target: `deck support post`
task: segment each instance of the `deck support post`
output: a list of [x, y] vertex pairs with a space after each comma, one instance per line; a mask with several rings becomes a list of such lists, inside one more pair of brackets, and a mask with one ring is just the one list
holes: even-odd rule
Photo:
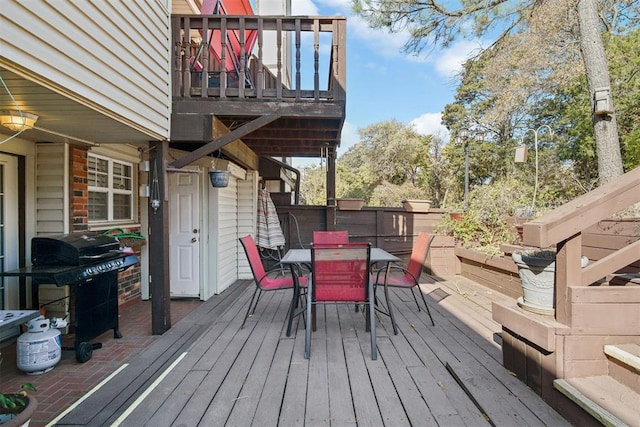
[[327, 207], [326, 218], [326, 230], [331, 231], [335, 230], [336, 224], [336, 196], [335, 192], [336, 188], [336, 161], [335, 150], [329, 149], [327, 154], [326, 163], [326, 203]]
[[155, 141], [150, 143], [150, 175], [149, 179], [150, 187], [150, 194], [148, 210], [149, 226], [149, 260], [155, 260], [149, 263], [149, 273], [150, 291], [152, 303], [152, 335], [161, 335], [171, 328], [170, 301], [169, 248], [169, 204], [168, 185], [166, 169], [169, 147], [167, 141]]

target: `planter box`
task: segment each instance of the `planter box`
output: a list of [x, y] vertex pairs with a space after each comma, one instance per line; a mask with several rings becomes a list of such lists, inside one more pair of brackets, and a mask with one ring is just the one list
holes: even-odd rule
[[428, 212], [431, 206], [431, 200], [403, 200], [402, 203], [405, 211], [410, 212]]
[[339, 210], [350, 210], [354, 211], [361, 210], [364, 204], [364, 200], [356, 198], [338, 198], [337, 201], [337, 205]]

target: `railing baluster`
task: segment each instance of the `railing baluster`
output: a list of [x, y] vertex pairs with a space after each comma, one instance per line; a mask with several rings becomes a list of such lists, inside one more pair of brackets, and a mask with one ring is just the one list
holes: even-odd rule
[[246, 76], [245, 72], [246, 62], [245, 39], [245, 18], [240, 18], [239, 22], [240, 30], [239, 28], [240, 50], [240, 59], [239, 88], [239, 98], [245, 98], [245, 80]]
[[257, 98], [261, 99], [263, 96], [264, 78], [263, 61], [263, 26], [264, 22], [262, 18], [258, 18], [258, 59], [257, 82]]
[[277, 48], [277, 68], [276, 91], [276, 98], [281, 101], [282, 97], [282, 18], [278, 18], [276, 22], [277, 34], [276, 40]]
[[182, 66], [181, 61], [185, 53], [183, 44], [182, 43], [182, 39], [181, 30], [183, 27], [181, 23], [182, 19], [180, 18], [172, 18], [172, 29], [173, 53], [174, 57], [171, 63], [172, 69], [172, 96], [176, 97], [183, 96], [182, 71]]
[[295, 96], [297, 100], [301, 99], [301, 69], [300, 71], [301, 63], [301, 24], [300, 19], [296, 19], [295, 24], [295, 44], [296, 66], [295, 89]]
[[316, 101], [319, 100], [319, 22], [316, 18], [313, 25], [314, 37], [314, 98]]
[[[191, 97], [192, 91], [201, 97], [241, 98], [252, 97], [285, 100], [313, 100], [318, 102], [326, 100], [345, 100], [346, 58], [344, 47], [346, 23], [344, 18], [279, 17], [208, 15], [175, 15], [172, 19], [172, 37], [175, 58], [172, 62], [172, 95], [180, 97]], [[313, 34], [313, 78], [304, 78], [303, 73], [310, 74], [310, 67], [302, 69], [306, 50], [309, 54], [310, 42], [306, 49], [303, 43], [307, 42], [304, 32]], [[321, 52], [322, 33], [331, 33], [330, 51], [328, 55]], [[321, 88], [320, 62], [328, 62], [327, 88]], [[191, 31], [201, 31], [202, 43], [194, 50], [191, 45]], [[202, 79], [198, 83], [195, 77], [200, 71], [193, 71], [189, 59], [193, 56], [195, 61], [202, 61], [197, 68], [202, 67]], [[274, 64], [265, 65], [265, 51], [266, 47], [275, 49]], [[265, 46], [265, 30], [275, 35], [275, 40], [267, 39], [276, 46]], [[257, 43], [257, 56], [249, 50], [250, 44]], [[214, 79], [219, 80], [219, 84], [213, 84]]]
[[226, 62], [227, 42], [226, 44], [227, 36], [227, 19], [222, 16], [221, 21], [220, 37], [221, 43], [221, 61], [220, 84], [220, 98], [226, 98], [227, 78]]
[[328, 78], [332, 79], [331, 89], [331, 94], [334, 100], [346, 101], [346, 41], [346, 20], [341, 20], [339, 21], [335, 20], [333, 26], [333, 32], [332, 36], [334, 41], [333, 44], [335, 48], [334, 55], [333, 74]]
[[209, 29], [209, 21], [207, 17], [203, 18], [202, 40], [201, 42], [203, 47], [202, 52], [202, 65], [201, 80], [200, 84], [201, 88], [201, 97], [208, 97], [209, 63], [210, 48], [209, 39], [209, 35], [212, 34], [212, 30]]
[[[190, 60], [189, 62], [190, 52], [190, 21], [189, 17], [185, 17], [183, 27], [184, 29], [182, 43], [183, 49], [181, 50], [182, 58], [182, 62], [181, 69], [189, 71]], [[187, 72], [183, 74], [183, 79], [182, 88], [183, 86], [182, 95], [183, 97], [190, 98], [191, 96], [190, 90], [191, 86], [191, 72]]]

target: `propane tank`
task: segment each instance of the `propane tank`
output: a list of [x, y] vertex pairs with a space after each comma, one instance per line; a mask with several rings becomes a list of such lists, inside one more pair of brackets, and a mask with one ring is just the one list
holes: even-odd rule
[[17, 367], [28, 375], [39, 375], [49, 371], [61, 360], [61, 334], [59, 330], [50, 328], [50, 320], [42, 316], [27, 322], [28, 330], [17, 338]]

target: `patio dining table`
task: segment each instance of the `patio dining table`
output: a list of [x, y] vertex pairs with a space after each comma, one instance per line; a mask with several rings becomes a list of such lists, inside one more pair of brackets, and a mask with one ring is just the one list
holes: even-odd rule
[[[290, 249], [281, 260], [280, 263], [289, 266], [291, 270], [291, 274], [293, 278], [294, 286], [293, 294], [289, 313], [289, 317], [286, 335], [290, 336], [293, 320], [296, 316], [302, 313], [302, 309], [297, 311], [300, 294], [300, 287], [298, 277], [297, 267], [301, 265], [311, 265], [312, 260], [311, 253], [311, 249]], [[377, 263], [386, 263], [388, 269], [391, 263], [401, 260], [398, 257], [380, 248], [371, 248], [370, 258], [370, 262], [373, 266]], [[391, 310], [391, 306], [386, 308], [390, 311], [387, 313], [390, 317], [395, 331], [396, 327]], [[387, 292], [386, 285], [385, 292]]]

